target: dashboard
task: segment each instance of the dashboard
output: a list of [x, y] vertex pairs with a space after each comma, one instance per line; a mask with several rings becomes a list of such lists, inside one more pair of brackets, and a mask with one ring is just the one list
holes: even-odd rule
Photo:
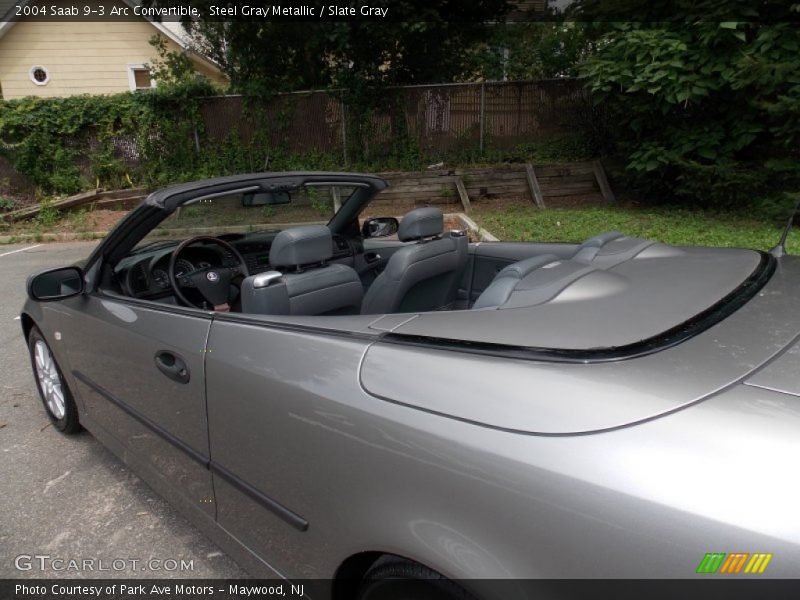
[[[144, 248], [120, 261], [115, 270], [117, 278], [125, 294], [134, 297], [155, 300], [173, 296], [173, 291], [169, 282], [168, 269], [170, 255], [180, 240], [156, 245], [151, 251]], [[250, 275], [256, 274], [273, 269], [268, 260], [272, 242], [277, 232], [265, 233], [237, 234], [225, 234], [217, 236], [230, 244], [242, 255]], [[213, 267], [238, 267], [238, 260], [233, 254], [214, 244], [204, 245], [199, 243], [183, 250], [176, 264], [176, 275], [180, 276], [198, 269]], [[333, 237], [333, 252], [332, 261], [350, 263], [358, 250], [357, 244], [336, 233]]]

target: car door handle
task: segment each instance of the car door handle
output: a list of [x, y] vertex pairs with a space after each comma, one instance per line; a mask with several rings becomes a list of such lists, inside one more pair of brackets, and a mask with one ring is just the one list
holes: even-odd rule
[[179, 383], [188, 383], [190, 379], [190, 375], [189, 370], [185, 362], [180, 356], [168, 351], [163, 350], [156, 353], [154, 360], [157, 367], [161, 372], [171, 379]]

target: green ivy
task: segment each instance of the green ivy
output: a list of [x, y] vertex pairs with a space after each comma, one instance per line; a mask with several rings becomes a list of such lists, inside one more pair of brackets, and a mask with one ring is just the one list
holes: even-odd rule
[[[173, 178], [177, 167], [193, 169], [197, 157], [194, 149], [193, 134], [197, 130], [202, 134], [199, 113], [199, 100], [211, 91], [207, 83], [198, 81], [164, 88], [107, 96], [74, 96], [63, 98], [28, 98], [0, 102], [0, 153], [10, 161], [14, 168], [47, 193], [68, 194], [94, 186], [117, 187], [130, 178], [146, 181]], [[116, 147], [127, 144], [138, 148], [138, 156], [131, 156], [128, 165]]]

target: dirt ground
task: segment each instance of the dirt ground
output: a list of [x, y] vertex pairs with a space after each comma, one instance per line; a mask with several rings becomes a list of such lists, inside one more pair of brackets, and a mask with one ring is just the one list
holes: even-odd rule
[[0, 223], [0, 235], [6, 236], [33, 235], [48, 233], [62, 234], [63, 233], [78, 234], [96, 232], [106, 232], [113, 228], [129, 211], [100, 209], [92, 211], [76, 211], [65, 213], [52, 222], [38, 219], [32, 219], [15, 223]]
[[[608, 203], [598, 194], [590, 194], [588, 195], [577, 195], [545, 198], [545, 205], [547, 209], [563, 208], [567, 209], [576, 208], [581, 208], [593, 206], [604, 206]], [[479, 211], [482, 209], [491, 210], [496, 210], [511, 206], [530, 205], [534, 203], [529, 196], [508, 196], [503, 198], [495, 197], [490, 199], [478, 200], [473, 203], [473, 208]]]
[[[128, 214], [128, 211], [100, 209], [85, 214], [85, 221], [79, 224], [79, 227], [83, 227], [85, 231], [108, 231], [116, 225], [124, 216]], [[62, 227], [64, 231], [69, 231], [69, 219], [67, 218], [59, 223], [58, 227]], [[59, 228], [55, 231], [61, 231]]]

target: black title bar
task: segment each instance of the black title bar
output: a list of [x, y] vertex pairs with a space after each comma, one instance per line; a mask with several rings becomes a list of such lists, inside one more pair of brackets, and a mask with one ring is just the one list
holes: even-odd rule
[[702, 21], [719, 22], [800, 22], [800, 4], [784, 0], [669, 0], [658, 2], [647, 0], [407, 0], [403, 2], [384, 0], [309, 2], [281, 2], [209, 0], [31, 0], [15, 2], [5, 15], [0, 15], [0, 21], [41, 20], [57, 22], [80, 21], [107, 22], [144, 19], [153, 21], [262, 22], [313, 21], [334, 22], [361, 21], [373, 23], [390, 22], [436, 21], [496, 23], [501, 22], [569, 21], [598, 22], [608, 21], [639, 22], [659, 21], [685, 23]]
[[[723, 598], [730, 600], [750, 599], [793, 600], [797, 597], [798, 580], [778, 580], [755, 577], [724, 578], [710, 575], [689, 579], [676, 580], [642, 579], [635, 580], [591, 579], [567, 580], [466, 580], [454, 582], [478, 599], [529, 600], [551, 598], [562, 600], [597, 598], [665, 600]], [[223, 600], [283, 598], [329, 598], [334, 585], [333, 580], [260, 580], [252, 579], [230, 580], [200, 579], [58, 579], [24, 580], [2, 579], [0, 583], [0, 598], [19, 600], [193, 600], [206, 599]], [[410, 591], [419, 588], [412, 580], [400, 580], [400, 585], [407, 584]], [[353, 585], [357, 589], [361, 582], [347, 582]]]

